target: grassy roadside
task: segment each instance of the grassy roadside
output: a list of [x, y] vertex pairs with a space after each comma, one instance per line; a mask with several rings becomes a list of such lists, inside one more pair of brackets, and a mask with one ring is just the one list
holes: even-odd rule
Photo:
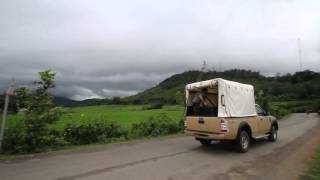
[[[70, 152], [81, 151], [85, 151], [96, 150], [100, 148], [104, 148], [111, 145], [118, 144], [137, 143], [142, 142], [148, 140], [159, 140], [167, 138], [178, 137], [183, 136], [183, 132], [178, 132], [180, 133], [162, 135], [151, 137], [153, 136], [145, 136], [132, 139], [114, 139], [114, 141], [105, 142], [101, 142], [89, 144], [77, 145], [71, 145], [73, 144], [62, 146], [52, 147], [43, 152], [24, 154], [0, 154], [0, 161], [14, 160], [19, 159], [30, 158], [36, 156], [54, 155], [57, 154]], [[289, 114], [280, 119], [286, 119], [291, 115]]]
[[[102, 105], [100, 106], [77, 107], [71, 108], [66, 108], [64, 113], [60, 119], [55, 123], [49, 126], [50, 134], [46, 137], [54, 139], [50, 144], [32, 151], [27, 151], [23, 143], [13, 146], [13, 153], [22, 154], [26, 153], [59, 151], [57, 150], [73, 148], [82, 144], [88, 144], [97, 145], [128, 141], [132, 140], [165, 135], [166, 134], [173, 134], [181, 132], [184, 107], [176, 105], [165, 106], [160, 109], [145, 110], [143, 106], [135, 105]], [[303, 107], [312, 103], [309, 101], [290, 101], [282, 102], [271, 102], [270, 105], [271, 110], [277, 112], [274, 114], [280, 119], [285, 119], [292, 111], [294, 112], [293, 108]], [[16, 122], [22, 121], [23, 115], [9, 115], [7, 128], [10, 129], [10, 125]], [[14, 143], [19, 136], [14, 135], [21, 129], [18, 129], [11, 134], [13, 141], [10, 141]], [[105, 121], [108, 122], [114, 122], [117, 124], [100, 124]], [[111, 133], [102, 133], [100, 132], [113, 132]], [[10, 155], [10, 150], [6, 152]], [[110, 136], [111, 134], [115, 136]]]
[[317, 152], [315, 154], [312, 159], [311, 163], [310, 164], [309, 170], [302, 176], [301, 177], [302, 180], [320, 180], [320, 148], [318, 148]]

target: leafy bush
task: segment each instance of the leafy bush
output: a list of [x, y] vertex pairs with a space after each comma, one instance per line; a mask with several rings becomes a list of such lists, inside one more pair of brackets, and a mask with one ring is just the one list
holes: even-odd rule
[[48, 125], [56, 120], [60, 117], [61, 113], [60, 108], [54, 108], [47, 112], [42, 114], [29, 114], [25, 116], [23, 120], [15, 122], [13, 125], [7, 128], [4, 139], [4, 151], [10, 153], [19, 153], [38, 152], [42, 151], [49, 147], [53, 145], [57, 145], [56, 138], [57, 136], [49, 130]]
[[161, 115], [155, 118], [151, 116], [148, 120], [138, 123], [132, 125], [131, 134], [133, 137], [152, 136], [157, 136], [161, 135], [177, 133], [177, 132], [181, 131], [183, 126], [179, 125], [182, 123], [177, 123], [175, 122], [169, 117], [165, 114], [161, 114]]
[[271, 113], [279, 118], [280, 118], [290, 113], [305, 113], [307, 109], [308, 110], [313, 110], [311, 111], [315, 112], [319, 109], [320, 101], [320, 100], [316, 100], [312, 101], [306, 100], [308, 101], [289, 101], [271, 102], [270, 105], [270, 109]]
[[67, 125], [64, 130], [64, 134], [63, 135], [65, 140], [73, 144], [87, 144], [101, 142], [111, 140], [115, 138], [127, 138], [127, 131], [121, 129], [119, 125], [113, 122], [109, 122], [103, 121], [105, 122], [98, 122], [82, 124], [67, 124]]
[[52, 95], [48, 92], [51, 88], [55, 87], [54, 81], [55, 73], [50, 70], [46, 70], [38, 73], [40, 80], [34, 82], [37, 88], [33, 89], [23, 88], [18, 88], [16, 91], [18, 101], [17, 101], [19, 108], [27, 108], [27, 112], [22, 121], [19, 121], [11, 127], [9, 128], [5, 135], [4, 142], [4, 151], [12, 153], [39, 152], [43, 150], [49, 146], [55, 145], [55, 136], [51, 134], [48, 126], [58, 120], [63, 113], [61, 108], [57, 108], [53, 106], [52, 99]]
[[24, 123], [21, 121], [16, 121], [10, 128], [6, 128], [5, 134], [3, 142], [3, 151], [8, 153], [21, 153], [26, 152], [26, 147], [25, 140], [26, 132]]

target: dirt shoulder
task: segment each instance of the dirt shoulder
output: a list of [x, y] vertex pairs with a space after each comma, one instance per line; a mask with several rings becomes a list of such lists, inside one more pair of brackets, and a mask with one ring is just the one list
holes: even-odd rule
[[235, 167], [226, 173], [218, 175], [213, 179], [225, 179], [223, 180], [234, 179], [240, 180], [243, 179], [249, 179], [278, 180], [280, 179], [285, 180], [289, 180], [300, 179], [301, 175], [305, 173], [308, 168], [308, 164], [316, 151], [320, 146], [320, 116], [319, 118], [319, 123], [313, 128], [304, 135], [298, 138], [286, 146], [275, 149], [274, 152], [267, 155], [258, 157], [255, 161], [249, 162], [247, 166], [243, 166]]

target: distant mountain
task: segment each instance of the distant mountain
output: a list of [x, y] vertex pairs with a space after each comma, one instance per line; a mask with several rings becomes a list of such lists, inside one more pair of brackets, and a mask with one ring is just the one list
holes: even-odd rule
[[[80, 106], [97, 105], [102, 104], [109, 104], [104, 102], [106, 100], [96, 99], [89, 99], [81, 101], [77, 101], [64, 97], [53, 96], [53, 103], [57, 106], [63, 106], [67, 107]], [[10, 96], [9, 111], [11, 111], [16, 112], [17, 110], [15, 97], [13, 95], [11, 98]], [[4, 103], [4, 95], [0, 95], [0, 112], [1, 114], [3, 109]]]
[[72, 100], [68, 98], [64, 97], [56, 97], [56, 95], [53, 99], [53, 103], [58, 106], [74, 106], [79, 105], [80, 102], [78, 101]]
[[287, 74], [282, 76], [270, 77], [263, 76], [258, 72], [247, 70], [232, 69], [223, 72], [211, 71], [207, 72], [193, 71], [189, 71], [174, 75], [161, 82], [156, 86], [146, 90], [133, 96], [131, 96], [121, 99], [121, 103], [136, 104], [158, 103], [171, 104], [181, 104], [184, 102], [185, 90], [185, 85], [194, 82], [216, 78], [221, 78], [254, 85], [256, 94], [260, 92], [272, 99], [277, 100], [302, 100], [315, 98], [320, 99], [320, 73], [311, 71], [296, 72], [295, 74]]
[[53, 99], [53, 103], [58, 106], [67, 106], [65, 107], [74, 106], [83, 106], [94, 105], [107, 104], [103, 102], [106, 100], [100, 99], [88, 99], [80, 101], [73, 100], [65, 97], [54, 97]]

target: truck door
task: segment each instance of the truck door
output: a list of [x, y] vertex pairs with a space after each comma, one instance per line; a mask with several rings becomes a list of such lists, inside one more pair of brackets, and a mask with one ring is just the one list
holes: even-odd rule
[[267, 133], [270, 129], [270, 126], [269, 117], [268, 117], [266, 112], [258, 105], [256, 105], [256, 109], [258, 116], [258, 127], [259, 131], [258, 129], [259, 134], [263, 134]]

